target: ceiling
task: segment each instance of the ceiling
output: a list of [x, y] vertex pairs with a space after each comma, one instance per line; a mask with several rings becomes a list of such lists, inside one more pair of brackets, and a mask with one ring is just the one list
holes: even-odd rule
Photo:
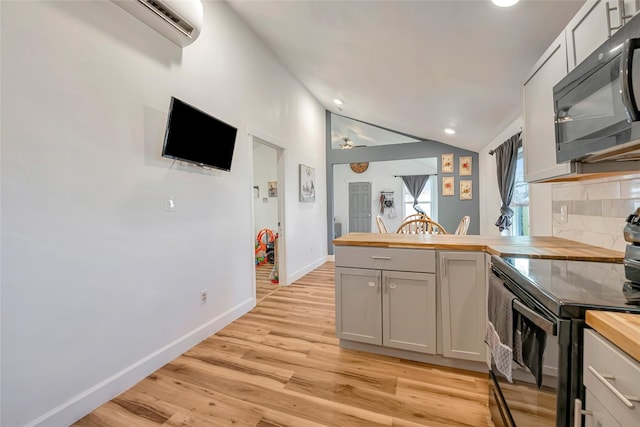
[[[289, 69], [329, 111], [425, 139], [430, 139], [479, 152], [522, 113], [522, 83], [529, 70], [583, 4], [585, 0], [524, 0], [510, 8], [498, 8], [488, 0], [394, 1], [317, 1], [230, 0], [229, 4], [238, 13]], [[338, 97], [345, 102], [340, 109], [332, 101]], [[444, 134], [446, 127], [456, 130], [456, 135]]]

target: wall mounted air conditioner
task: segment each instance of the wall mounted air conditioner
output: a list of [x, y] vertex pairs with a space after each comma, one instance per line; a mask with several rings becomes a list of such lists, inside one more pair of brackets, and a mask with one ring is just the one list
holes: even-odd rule
[[199, 35], [201, 30], [203, 19], [203, 6], [201, 0], [114, 0], [112, 1], [148, 25], [179, 46], [184, 47], [192, 43]]

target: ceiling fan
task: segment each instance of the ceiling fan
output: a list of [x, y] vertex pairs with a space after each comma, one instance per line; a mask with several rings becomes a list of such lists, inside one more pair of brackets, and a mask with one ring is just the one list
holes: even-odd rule
[[354, 147], [353, 141], [351, 141], [348, 137], [344, 137], [341, 139], [345, 142], [340, 144], [339, 143], [339, 148], [342, 149], [350, 149]]

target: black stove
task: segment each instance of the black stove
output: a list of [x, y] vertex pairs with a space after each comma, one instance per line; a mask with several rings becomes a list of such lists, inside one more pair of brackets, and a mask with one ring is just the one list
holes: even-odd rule
[[625, 265], [616, 263], [506, 257], [506, 258], [493, 257], [492, 263], [496, 267], [539, 303], [556, 316], [563, 318], [584, 318], [585, 311], [589, 309], [640, 313], [638, 302], [638, 287], [628, 282], [625, 276]]

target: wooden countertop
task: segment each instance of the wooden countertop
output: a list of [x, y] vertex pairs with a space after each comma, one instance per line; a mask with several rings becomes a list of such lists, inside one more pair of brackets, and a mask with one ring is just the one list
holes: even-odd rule
[[586, 313], [586, 323], [599, 333], [635, 359], [640, 362], [640, 314], [633, 314], [616, 312], [598, 311], [588, 310]]
[[622, 263], [624, 253], [556, 237], [522, 236], [490, 236], [468, 235], [432, 235], [426, 234], [410, 235], [391, 233], [384, 234], [374, 233], [350, 233], [333, 240], [335, 246], [362, 246], [400, 248], [413, 248], [451, 250], [483, 251], [493, 255], [536, 258], [558, 259]]

